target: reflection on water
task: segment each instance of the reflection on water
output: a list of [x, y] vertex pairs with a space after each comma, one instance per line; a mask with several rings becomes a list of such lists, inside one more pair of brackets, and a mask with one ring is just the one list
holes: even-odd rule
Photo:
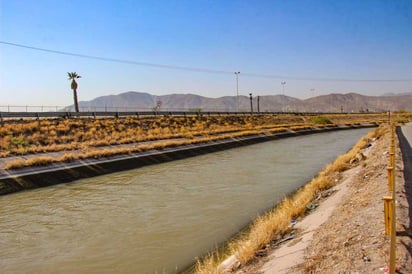
[[310, 179], [326, 164], [350, 148], [359, 138], [367, 133], [368, 129], [359, 129], [288, 138], [137, 169], [24, 192], [0, 197], [0, 266], [3, 272], [22, 273], [174, 273], [182, 270], [196, 258], [232, 235], [265, 209], [272, 206], [283, 197]]

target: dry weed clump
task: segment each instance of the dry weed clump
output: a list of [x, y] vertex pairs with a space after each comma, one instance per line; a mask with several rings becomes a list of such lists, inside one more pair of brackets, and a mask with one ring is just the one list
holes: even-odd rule
[[217, 251], [208, 254], [202, 259], [197, 259], [197, 263], [196, 261], [194, 272], [198, 274], [223, 274], [224, 272], [218, 267], [215, 266], [219, 265], [223, 260], [223, 253], [217, 250]]
[[[387, 127], [382, 126], [370, 132], [365, 137], [361, 138], [353, 148], [346, 153], [338, 157], [334, 162], [330, 164], [308, 183], [292, 195], [283, 199], [275, 208], [254, 220], [246, 232], [233, 240], [229, 244], [229, 254], [235, 255], [237, 259], [243, 266], [255, 258], [256, 251], [266, 247], [273, 239], [278, 238], [287, 233], [291, 229], [289, 225], [292, 220], [305, 214], [307, 209], [306, 206], [316, 198], [320, 191], [328, 189], [336, 184], [335, 180], [333, 179], [336, 172], [340, 172], [347, 169], [350, 162], [359, 152], [367, 146], [371, 138], [378, 138], [387, 132]], [[220, 261], [210, 261], [206, 260], [197, 262], [197, 273], [215, 273], [223, 259]]]
[[369, 132], [367, 136], [363, 137], [351, 150], [344, 154], [338, 157], [333, 164], [328, 165], [325, 170], [326, 173], [339, 172], [349, 169], [351, 165], [351, 160], [355, 158], [358, 152], [367, 147], [370, 142], [371, 139], [375, 138], [379, 138], [385, 134], [388, 130], [389, 129], [385, 126], [380, 126], [380, 127], [374, 130]]
[[5, 169], [12, 169], [24, 167], [33, 166], [44, 166], [53, 163], [57, 162], [58, 160], [52, 157], [44, 156], [40, 157], [25, 159], [17, 159], [9, 162], [5, 164]]

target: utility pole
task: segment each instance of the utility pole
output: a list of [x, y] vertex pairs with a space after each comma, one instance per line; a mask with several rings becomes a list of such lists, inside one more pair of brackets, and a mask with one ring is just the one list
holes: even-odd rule
[[252, 93], [249, 93], [250, 101], [250, 105], [252, 115], [253, 113], [253, 100]]
[[240, 73], [239, 71], [233, 73], [236, 75], [236, 112], [240, 111], [239, 110], [239, 98], [238, 83], [238, 77]]
[[257, 96], [257, 112], [260, 113], [260, 96]]

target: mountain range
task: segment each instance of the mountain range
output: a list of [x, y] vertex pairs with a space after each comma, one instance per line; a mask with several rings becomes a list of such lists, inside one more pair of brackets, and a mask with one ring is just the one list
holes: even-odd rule
[[[227, 96], [216, 98], [211, 98], [193, 94], [174, 94], [158, 96], [147, 93], [130, 91], [116, 95], [101, 96], [89, 101], [80, 101], [79, 105], [82, 111], [140, 111], [157, 109], [167, 111], [199, 110], [206, 111], [240, 111], [249, 112], [251, 108], [250, 102], [250, 98], [246, 96]], [[321, 112], [368, 112], [397, 111], [399, 110], [412, 111], [412, 94], [389, 94], [381, 96], [367, 96], [355, 93], [348, 93], [346, 94], [331, 94], [318, 96], [306, 99], [300, 99], [283, 95], [271, 95], [259, 96], [259, 108], [260, 112], [273, 111]], [[257, 111], [258, 101], [258, 97], [253, 97], [252, 102], [254, 111]]]

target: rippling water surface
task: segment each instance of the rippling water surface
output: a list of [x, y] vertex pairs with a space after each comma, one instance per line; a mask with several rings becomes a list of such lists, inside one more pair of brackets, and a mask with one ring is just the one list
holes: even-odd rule
[[0, 266], [2, 272], [15, 273], [174, 273], [182, 270], [194, 261], [195, 257], [203, 254], [235, 233], [265, 209], [271, 207], [284, 196], [306, 182], [328, 163], [347, 150], [362, 136], [367, 133], [369, 129], [359, 129], [288, 138], [137, 169], [14, 194], [0, 197]]

